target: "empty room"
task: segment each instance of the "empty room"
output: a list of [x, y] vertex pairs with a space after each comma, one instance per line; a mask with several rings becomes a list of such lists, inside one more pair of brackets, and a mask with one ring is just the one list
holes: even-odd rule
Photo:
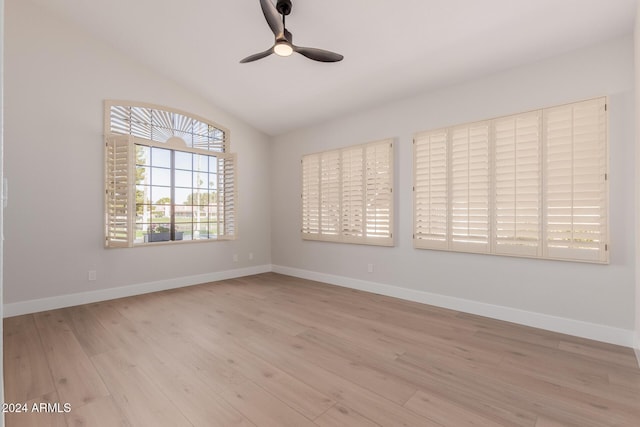
[[1, 116], [0, 294], [3, 416], [0, 427], [291, 426], [452, 426], [592, 427], [640, 426], [640, 3], [636, 0], [243, 0], [112, 0], [108, 2], [65, 0], [0, 0]]

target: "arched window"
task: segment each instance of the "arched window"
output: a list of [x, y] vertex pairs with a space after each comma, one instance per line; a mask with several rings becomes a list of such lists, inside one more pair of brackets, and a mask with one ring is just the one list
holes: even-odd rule
[[110, 247], [128, 247], [165, 242], [194, 242], [235, 239], [236, 234], [236, 156], [229, 152], [229, 131], [212, 122], [193, 115], [159, 106], [110, 100], [105, 102], [105, 246]]

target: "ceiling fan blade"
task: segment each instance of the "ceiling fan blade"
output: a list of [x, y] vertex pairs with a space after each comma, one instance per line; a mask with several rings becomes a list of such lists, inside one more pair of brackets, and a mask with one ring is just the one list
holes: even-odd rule
[[285, 31], [281, 16], [277, 10], [274, 4], [269, 0], [260, 0], [261, 7], [266, 20], [269, 26], [277, 39], [283, 37]]
[[293, 51], [297, 52], [310, 59], [321, 62], [339, 62], [344, 58], [343, 55], [338, 54], [333, 52], [321, 49], [314, 48], [293, 46]]
[[266, 57], [272, 54], [273, 52], [273, 47], [263, 52], [257, 53], [249, 56], [241, 60], [240, 63], [246, 63], [255, 61]]

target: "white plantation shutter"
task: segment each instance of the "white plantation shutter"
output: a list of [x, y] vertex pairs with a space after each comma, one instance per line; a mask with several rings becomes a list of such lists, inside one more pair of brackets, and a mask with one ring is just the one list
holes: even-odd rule
[[528, 113], [494, 120], [495, 159], [494, 224], [494, 248], [496, 254], [535, 256], [541, 255], [540, 235], [541, 231], [541, 150], [540, 111]]
[[135, 197], [135, 151], [132, 139], [129, 135], [121, 135], [117, 136], [107, 136], [105, 145], [105, 246], [110, 248], [121, 247], [132, 247], [135, 233], [134, 223], [136, 210]]
[[302, 233], [304, 237], [308, 239], [318, 237], [320, 233], [320, 155], [315, 155], [303, 156], [302, 165]]
[[365, 235], [367, 243], [374, 240], [379, 244], [392, 244], [392, 219], [393, 196], [392, 192], [393, 172], [392, 164], [393, 152], [393, 146], [391, 141], [383, 141], [379, 143], [373, 143], [365, 145], [365, 176], [364, 184], [365, 188], [366, 224]]
[[393, 147], [391, 139], [352, 147], [302, 156], [302, 238], [309, 240], [321, 240], [351, 243], [392, 246], [393, 202]]
[[544, 164], [545, 182], [545, 245], [546, 255], [553, 258], [602, 262], [608, 262], [608, 254], [606, 249], [608, 224], [607, 223], [607, 189], [606, 102], [604, 98], [596, 99], [544, 110], [544, 122], [545, 160]]
[[337, 240], [340, 236], [341, 220], [340, 210], [341, 206], [341, 192], [340, 155], [339, 151], [323, 152], [320, 157], [320, 163], [321, 167], [320, 176], [320, 233], [325, 239], [330, 240], [333, 238]]
[[448, 235], [448, 163], [447, 158], [448, 136], [447, 129], [415, 135], [414, 145], [414, 246], [418, 248], [433, 249], [447, 249], [449, 240]]
[[450, 203], [451, 225], [451, 249], [475, 252], [488, 252], [490, 248], [489, 243], [489, 229], [490, 225], [489, 210], [490, 183], [489, 178], [489, 123], [478, 123], [467, 126], [457, 127], [451, 130], [451, 163], [450, 172], [451, 186]]
[[608, 262], [608, 237], [607, 128], [606, 97], [495, 119], [489, 121], [416, 134], [414, 140], [414, 247], [421, 248], [604, 263]]
[[237, 167], [236, 154], [227, 154], [218, 156], [218, 177], [219, 181], [218, 188], [218, 218], [219, 222], [218, 231], [218, 238], [223, 239], [235, 239], [237, 235], [237, 177], [236, 173]]

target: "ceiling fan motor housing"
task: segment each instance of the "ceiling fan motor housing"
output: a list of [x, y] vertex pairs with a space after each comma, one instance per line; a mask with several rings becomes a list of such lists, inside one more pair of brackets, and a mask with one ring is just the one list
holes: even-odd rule
[[290, 14], [292, 9], [292, 5], [291, 0], [278, 0], [276, 6], [277, 11], [282, 15], [286, 15], [285, 16]]

